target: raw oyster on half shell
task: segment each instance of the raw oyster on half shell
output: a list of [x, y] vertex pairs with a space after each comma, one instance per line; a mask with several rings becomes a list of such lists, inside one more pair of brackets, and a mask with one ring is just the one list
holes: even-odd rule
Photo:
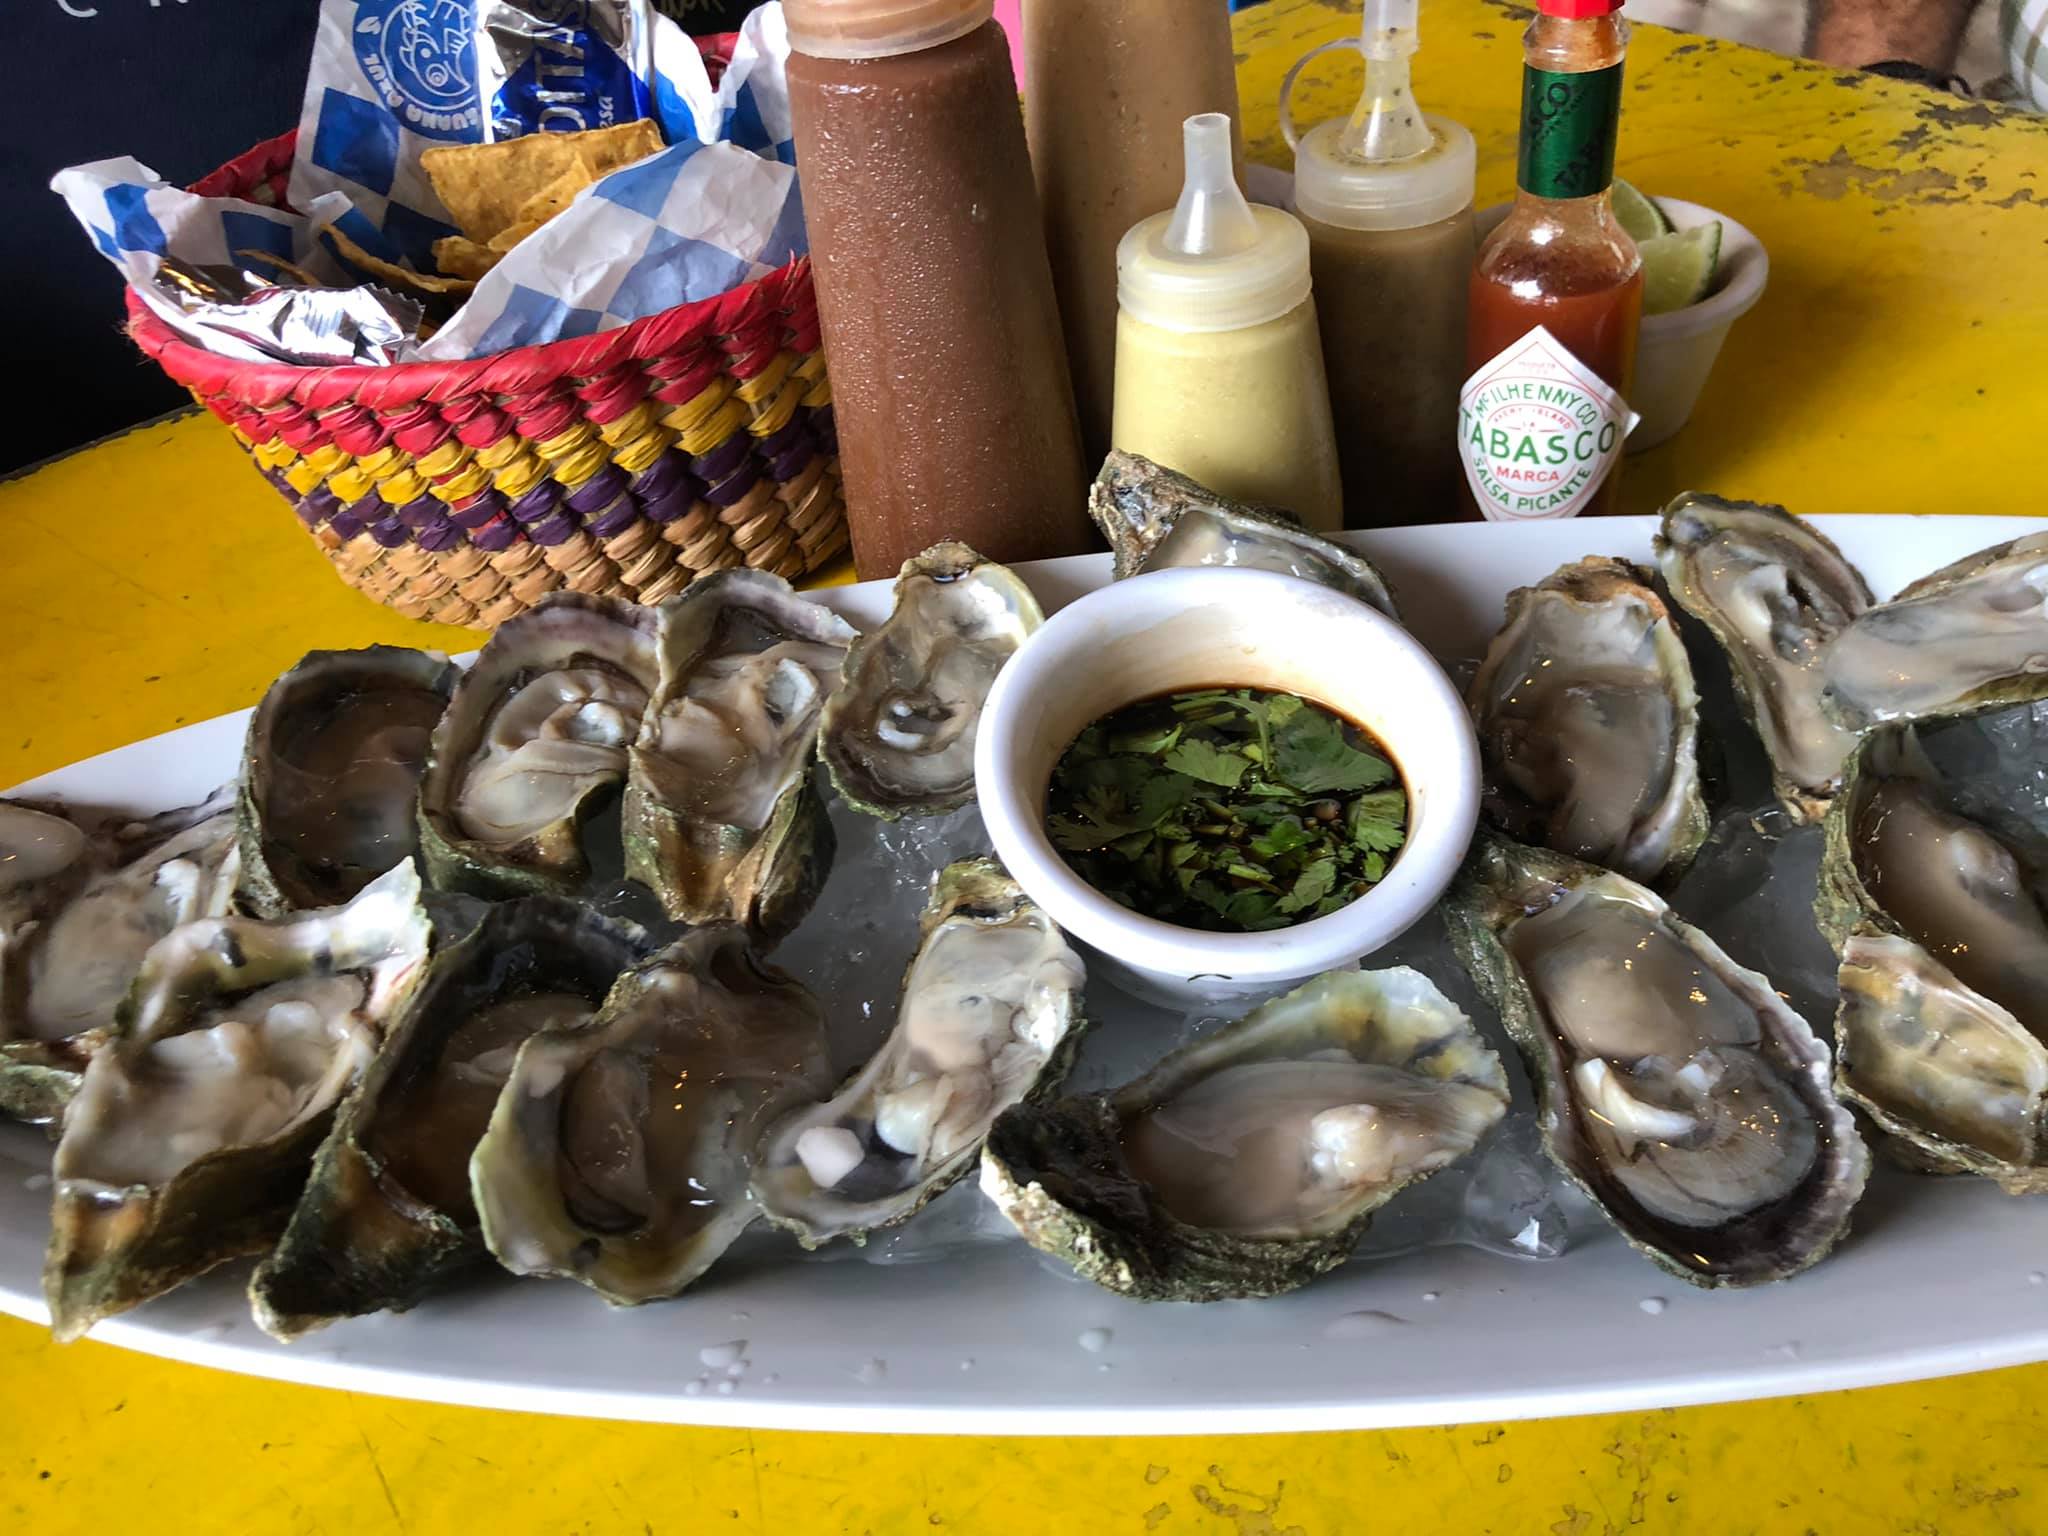
[[2048, 682], [2048, 533], [2031, 535], [1976, 553], [1910, 584], [1894, 598], [1859, 615], [1830, 644], [1824, 656], [1822, 708], [1836, 723], [1858, 732], [1877, 724], [2039, 698]]
[[347, 902], [368, 882], [418, 852], [416, 798], [430, 737], [460, 673], [437, 653], [379, 645], [355, 651], [313, 651], [274, 682], [252, 716], [246, 734], [237, 814], [242, 870], [239, 896], [260, 917]]
[[1085, 969], [1059, 929], [994, 860], [982, 858], [953, 864], [940, 873], [920, 921], [922, 941], [903, 981], [896, 1025], [878, 1053], [828, 1101], [796, 1110], [772, 1127], [762, 1143], [751, 1191], [769, 1220], [794, 1232], [807, 1248], [844, 1235], [855, 1239], [908, 1218], [972, 1167], [993, 1119], [1012, 1105], [1048, 1094], [1066, 1074], [1085, 1024], [1080, 1005]]
[[821, 723], [820, 751], [841, 796], [861, 811], [888, 818], [942, 814], [964, 805], [973, 795], [976, 730], [989, 689], [1005, 661], [1043, 621], [1042, 609], [1028, 587], [1007, 567], [985, 560], [964, 544], [945, 542], [905, 562], [896, 583], [893, 613], [881, 626], [853, 642]]
[[1297, 576], [1342, 591], [1399, 622], [1400, 616], [1386, 581], [1365, 558], [1302, 527], [1292, 515], [1279, 509], [1235, 503], [1183, 476], [1137, 455], [1112, 450], [1089, 491], [1089, 514], [1112, 548], [1115, 579], [1167, 568], [1204, 565], [1261, 569]]
[[436, 953], [357, 1090], [342, 1104], [284, 1234], [254, 1273], [249, 1292], [258, 1323], [272, 1336], [287, 1340], [332, 1320], [382, 1310], [405, 1311], [469, 1265], [487, 1259], [470, 1187], [469, 1165], [523, 1042], [543, 1030], [575, 1029], [595, 1014], [618, 977], [646, 954], [645, 934], [574, 903], [538, 895], [491, 906], [470, 933]]
[[419, 790], [420, 844], [429, 880], [437, 886], [492, 899], [539, 892], [572, 893], [592, 870], [581, 839], [582, 824], [625, 783], [630, 753], [650, 700], [662, 683], [661, 610], [565, 591], [500, 626], [459, 683], [433, 734]]
[[113, 1030], [116, 1011], [151, 946], [181, 923], [228, 912], [237, 880], [238, 862], [231, 793], [224, 790], [206, 802], [144, 819], [76, 816], [59, 807], [0, 801], [0, 1113], [37, 1123], [53, 1123], [76, 1088], [87, 1061]]
[[796, 1103], [828, 1093], [831, 1077], [822, 1010], [805, 986], [760, 961], [744, 928], [721, 924], [694, 930], [620, 979], [590, 1023], [543, 1029], [523, 1044], [470, 1165], [471, 1186], [485, 1241], [499, 1262], [514, 1273], [575, 1278], [615, 1304], [634, 1304], [676, 1295], [704, 1272], [760, 1213], [746, 1193], [761, 1132]]
[[1832, 642], [1873, 602], [1863, 577], [1825, 536], [1778, 507], [1687, 493], [1666, 507], [1656, 542], [1657, 559], [1673, 599], [1704, 625], [1727, 656], [1738, 695], [1770, 758], [1777, 793], [1795, 820], [1818, 821], [1839, 785], [1842, 766], [1856, 738], [1821, 709], [1825, 655]]
[[663, 607], [662, 684], [653, 692], [633, 754], [623, 810], [626, 873], [652, 889], [670, 918], [692, 924], [740, 922], [768, 942], [787, 933], [807, 913], [829, 871], [834, 841], [821, 797], [812, 781], [811, 761], [826, 697], [835, 686], [855, 630], [827, 609], [800, 596], [781, 578], [752, 570], [728, 570], [700, 579]]
[[430, 933], [414, 865], [409, 860], [369, 884], [347, 905], [273, 923], [229, 917], [186, 923], [151, 948], [120, 1011], [118, 1033], [91, 1061], [67, 1110], [53, 1163], [54, 1201], [44, 1284], [55, 1336], [66, 1340], [227, 1260], [268, 1249], [284, 1227], [336, 1105], [371, 1063], [384, 1026], [423, 971]]
[[997, 1119], [982, 1156], [981, 1188], [1028, 1241], [1102, 1286], [1137, 1298], [1200, 1301], [1275, 1295], [1297, 1288], [1349, 1258], [1375, 1212], [1400, 1190], [1464, 1156], [1507, 1111], [1509, 1092], [1502, 1064], [1462, 1013], [1422, 973], [1405, 967], [1382, 971], [1333, 970], [1212, 1035], [1169, 1055], [1139, 1079], [1113, 1092], [1014, 1107]]
[[1622, 561], [1595, 557], [1564, 567], [1538, 585], [1509, 593], [1504, 627], [1492, 643], [1468, 693], [1488, 774], [1488, 813], [1512, 835], [1651, 883], [1677, 878], [1699, 849], [1710, 827], [1697, 761], [1698, 703], [1690, 662], [1665, 606], [1649, 585], [1650, 573]]
[[1634, 1246], [1665, 1269], [1702, 1287], [1742, 1286], [1785, 1278], [1819, 1261], [1842, 1235], [1868, 1175], [1868, 1153], [1830, 1084], [1826, 1049], [1764, 976], [1735, 964], [1707, 934], [1683, 922], [1651, 891], [1612, 872], [1482, 833], [1443, 908], [1453, 947], [1521, 1050], [1539, 1090], [1539, 1124], [1546, 1151]]
[[2048, 1192], [2048, 907], [2048, 799], [2043, 792], [2043, 764], [2048, 762], [2048, 703], [2037, 700], [1959, 717], [1877, 727], [1852, 757], [1843, 791], [1828, 815], [1816, 918], [1841, 958], [1835, 1082], [1890, 1135], [1907, 1145], [1913, 1165], [1990, 1176], [2012, 1192]]

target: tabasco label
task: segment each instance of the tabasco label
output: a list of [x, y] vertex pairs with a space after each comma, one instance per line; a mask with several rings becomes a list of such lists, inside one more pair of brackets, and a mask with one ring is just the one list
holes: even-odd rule
[[1481, 512], [1490, 520], [1512, 521], [1576, 516], [1594, 496], [1621, 455], [1624, 440], [1639, 419], [1611, 386], [1581, 362], [1541, 325], [1480, 366], [1466, 382], [1460, 396], [1459, 446], [1468, 482]]

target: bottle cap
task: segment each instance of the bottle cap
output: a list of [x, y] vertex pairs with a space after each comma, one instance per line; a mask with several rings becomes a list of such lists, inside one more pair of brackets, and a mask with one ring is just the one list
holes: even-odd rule
[[993, 17], [993, 0], [786, 0], [783, 7], [791, 49], [818, 58], [857, 59], [891, 56], [937, 47], [976, 30]]
[[[1299, 61], [1282, 86], [1282, 127], [1296, 151], [1295, 207], [1305, 216], [1325, 224], [1360, 230], [1399, 230], [1431, 224], [1458, 214], [1473, 202], [1476, 156], [1473, 137], [1460, 123], [1420, 111], [1410, 88], [1409, 58], [1417, 51], [1416, 0], [1365, 0], [1360, 37], [1329, 44]], [[1366, 60], [1365, 88], [1349, 120], [1330, 120], [1297, 137], [1289, 107], [1293, 85], [1303, 67], [1320, 52], [1338, 48], [1358, 50]]]
[[1234, 178], [1230, 119], [1224, 113], [1205, 113], [1185, 119], [1185, 182], [1177, 207], [1139, 222], [1123, 237], [1117, 253], [1119, 307], [1134, 318], [1170, 331], [1189, 333], [1230, 331], [1261, 324], [1291, 312], [1310, 298], [1309, 243], [1300, 221], [1281, 210], [1248, 204]]
[[1541, 14], [1564, 19], [1583, 19], [1603, 17], [1623, 10], [1624, 0], [1535, 0], [1535, 7]]

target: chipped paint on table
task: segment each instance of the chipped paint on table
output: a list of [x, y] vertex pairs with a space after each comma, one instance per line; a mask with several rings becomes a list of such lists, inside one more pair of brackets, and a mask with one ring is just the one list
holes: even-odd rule
[[[1450, 1531], [1600, 1536], [1712, 1533], [2012, 1536], [2048, 1530], [2048, 1366], [1807, 1399], [1538, 1423], [1311, 1436], [1145, 1440], [882, 1439], [616, 1425], [383, 1400], [227, 1376], [86, 1343], [58, 1348], [30, 1325], [0, 1319], [0, 1512], [10, 1529], [60, 1536], [136, 1528], [256, 1533], [426, 1531], [694, 1533], [1124, 1532], [1179, 1536], [1312, 1536]], [[2034, 496], [2008, 466], [2048, 421], [2048, 121], [1645, 27], [1633, 47], [1620, 152], [1621, 172], [1644, 187], [1720, 207], [1758, 233], [1773, 257], [1770, 292], [1735, 331], [1691, 427], [1627, 466], [1625, 507], [1639, 512], [1688, 487], [1781, 501], [1801, 511], [2028, 511]], [[390, 642], [461, 649], [475, 637], [404, 621], [346, 590], [215, 422], [195, 418], [150, 426], [0, 486], [7, 601], [0, 605], [0, 645], [10, 664], [0, 783], [15, 781], [177, 724], [245, 706], [305, 648]], [[1470, 124], [1480, 142], [1482, 203], [1505, 196], [1511, 177], [1521, 9], [1480, 0], [1430, 0], [1417, 76], [1421, 100]], [[1355, 7], [1273, 0], [1237, 17], [1249, 143], [1256, 158], [1284, 165], [1272, 108], [1282, 72], [1305, 49], [1355, 28]], [[1347, 107], [1357, 62], [1324, 61], [1297, 108], [1306, 121]]]

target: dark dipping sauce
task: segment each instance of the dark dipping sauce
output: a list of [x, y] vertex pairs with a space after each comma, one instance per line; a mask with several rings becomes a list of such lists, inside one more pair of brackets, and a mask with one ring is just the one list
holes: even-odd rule
[[1094, 889], [1141, 915], [1206, 932], [1241, 933], [1284, 928], [1338, 911], [1383, 879], [1406, 840], [1407, 793], [1394, 759], [1368, 731], [1326, 707], [1294, 695], [1256, 689], [1219, 687], [1173, 693], [1127, 705], [1087, 726], [1064, 751], [1051, 776], [1046, 805], [1047, 834], [1070, 867]]

